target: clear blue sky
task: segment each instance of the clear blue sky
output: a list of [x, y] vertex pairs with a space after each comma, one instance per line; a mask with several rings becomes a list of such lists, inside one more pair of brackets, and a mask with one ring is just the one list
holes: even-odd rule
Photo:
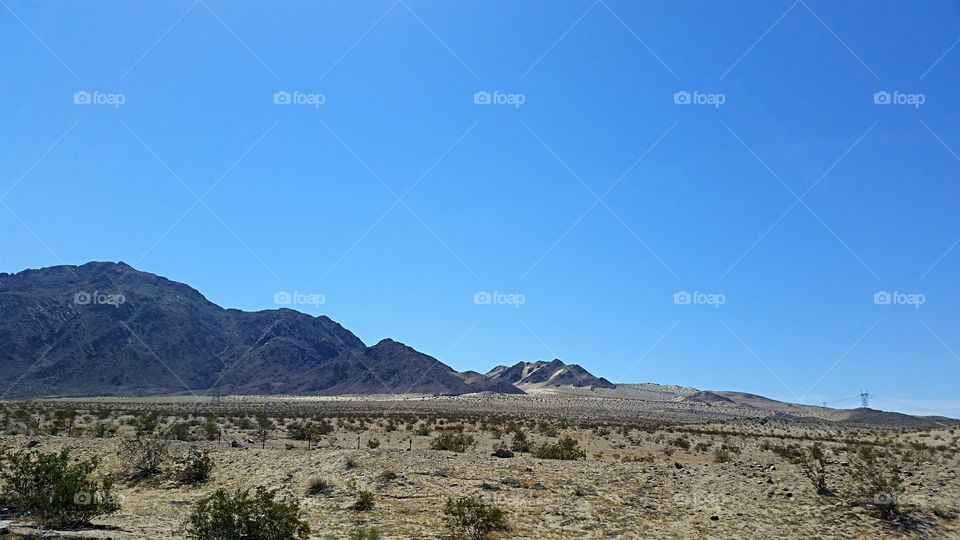
[[[699, 2], [420, 2], [63, 2], [3, 0], [0, 4], [0, 272], [109, 259], [188, 283], [220, 305], [250, 310], [274, 308], [277, 291], [324, 295], [325, 304], [299, 308], [340, 321], [369, 344], [389, 335], [463, 370], [558, 356], [614, 380], [740, 390], [811, 403], [850, 397], [867, 387], [879, 408], [960, 416], [960, 245], [960, 96], [960, 10], [956, 2]], [[677, 291], [724, 295], [722, 306], [673, 303]], [[873, 303], [877, 291], [923, 294], [923, 305]], [[474, 303], [478, 291], [523, 295], [523, 305]], [[322, 105], [273, 103], [277, 91], [324, 96]], [[521, 104], [474, 104], [478, 90]], [[679, 91], [721, 105], [673, 103]], [[92, 99], [123, 104], [74, 104], [74, 94], [87, 91]], [[877, 104], [877, 91], [915, 104]]]

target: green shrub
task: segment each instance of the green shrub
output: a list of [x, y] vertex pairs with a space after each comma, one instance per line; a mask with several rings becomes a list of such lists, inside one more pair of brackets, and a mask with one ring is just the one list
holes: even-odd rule
[[800, 466], [802, 472], [811, 482], [819, 495], [830, 495], [831, 493], [827, 486], [826, 479], [826, 458], [822, 447], [818, 443], [804, 450], [799, 453], [798, 457], [794, 459], [794, 463]]
[[310, 496], [325, 495], [331, 493], [333, 489], [332, 483], [322, 478], [313, 478], [309, 483], [306, 493]]
[[301, 540], [309, 537], [310, 528], [306, 521], [301, 518], [299, 504], [294, 501], [286, 502], [274, 500], [276, 492], [258, 488], [252, 496], [248, 490], [237, 490], [233, 495], [221, 488], [209, 496], [197, 502], [185, 526], [187, 537], [194, 540]]
[[359, 492], [357, 501], [353, 504], [351, 508], [356, 511], [370, 511], [374, 506], [374, 497], [372, 492], [364, 490]]
[[715, 463], [725, 463], [731, 461], [732, 457], [729, 447], [725, 444], [724, 444], [714, 450], [714, 459]]
[[130, 478], [134, 480], [140, 480], [157, 474], [168, 453], [169, 444], [161, 439], [143, 437], [145, 438], [128, 439], [121, 442], [120, 453], [121, 460], [126, 464]]
[[904, 490], [898, 467], [884, 462], [874, 448], [870, 446], [861, 446], [855, 458], [851, 460], [852, 469], [851, 474], [862, 494], [866, 502], [878, 510], [881, 518], [888, 519], [894, 517], [899, 513], [899, 500]]
[[177, 478], [180, 483], [190, 485], [195, 485], [203, 483], [209, 480], [213, 467], [213, 463], [207, 450], [200, 451], [195, 448], [191, 448], [187, 456], [181, 460], [181, 469], [178, 473]]
[[76, 463], [70, 463], [68, 450], [57, 453], [36, 453], [18, 452], [6, 456], [6, 465], [0, 473], [2, 498], [13, 504], [18, 510], [30, 512], [35, 519], [44, 525], [71, 528], [86, 524], [94, 517], [115, 512], [120, 508], [111, 493], [112, 483], [110, 479], [98, 481], [89, 478], [99, 463], [95, 460], [82, 460]]
[[349, 536], [350, 540], [381, 540], [381, 534], [378, 529], [372, 528], [369, 529], [365, 528], [359, 528], [351, 531]]
[[368, 448], [372, 449], [376, 449], [381, 445], [380, 440], [375, 438], [370, 438], [372, 439], [368, 439], [367, 444]]
[[534, 457], [542, 459], [573, 460], [585, 459], [586, 453], [578, 447], [578, 442], [569, 436], [563, 436], [556, 444], [544, 443], [533, 450]]
[[475, 497], [463, 497], [458, 499], [448, 498], [444, 507], [444, 511], [451, 536], [456, 539], [485, 540], [493, 531], [506, 529], [506, 522], [504, 512], [495, 506], [487, 504]]
[[524, 432], [518, 429], [513, 433], [510, 450], [516, 452], [530, 452], [530, 445]]
[[436, 450], [446, 450], [461, 453], [465, 452], [475, 444], [475, 440], [472, 436], [457, 432], [451, 431], [444, 431], [431, 442], [430, 448]]

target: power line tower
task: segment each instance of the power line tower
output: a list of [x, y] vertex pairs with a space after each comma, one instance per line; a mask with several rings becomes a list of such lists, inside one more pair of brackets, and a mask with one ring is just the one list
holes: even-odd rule
[[869, 391], [867, 390], [862, 390], [859, 396], [861, 399], [861, 404], [863, 408], [868, 408], [869, 406]]

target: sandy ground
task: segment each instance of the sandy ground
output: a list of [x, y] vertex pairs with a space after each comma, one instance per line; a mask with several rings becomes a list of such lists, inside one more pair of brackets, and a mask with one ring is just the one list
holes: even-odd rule
[[[593, 402], [611, 398], [535, 394], [512, 412], [538, 411], [525, 430], [534, 443], [554, 441], [561, 435], [572, 435], [586, 452], [585, 461], [540, 460], [526, 454], [508, 458], [490, 457], [499, 442], [510, 443], [511, 434], [497, 432], [503, 424], [495, 418], [471, 418], [470, 411], [489, 411], [501, 396], [447, 398], [440, 401], [420, 396], [401, 400], [293, 400], [285, 405], [271, 398], [271, 411], [284, 410], [264, 447], [253, 441], [253, 431], [238, 428], [227, 413], [216, 417], [225, 433], [224, 440], [172, 442], [171, 454], [183, 454], [192, 446], [209, 450], [216, 466], [210, 482], [198, 487], [178, 486], [168, 475], [134, 484], [118, 483], [121, 512], [95, 521], [99, 528], [51, 534], [55, 537], [133, 539], [185, 537], [181, 527], [194, 502], [219, 487], [240, 488], [267, 487], [298, 501], [315, 538], [344, 539], [356, 527], [376, 527], [385, 538], [449, 538], [441, 507], [448, 496], [474, 495], [505, 510], [510, 528], [494, 537], [538, 539], [612, 538], [960, 538], [960, 482], [956, 429], [913, 431], [768, 422], [755, 412], [732, 421], [730, 412], [687, 415], [681, 425], [669, 413], [663, 418], [635, 417], [620, 423], [595, 411], [611, 408]], [[11, 434], [0, 436], [0, 448], [48, 451], [70, 448], [73, 456], [101, 458], [100, 474], [122, 476], [125, 466], [117, 453], [121, 438], [133, 436], [133, 429], [123, 418], [137, 406], [160, 411], [171, 422], [189, 415], [189, 400], [96, 400], [69, 406], [109, 409], [118, 429], [113, 437], [93, 438], [78, 420], [71, 435]], [[863, 500], [849, 473], [853, 440], [902, 449], [919, 440], [941, 450], [901, 460], [906, 490], [902, 498], [903, 516], [894, 522], [882, 520]], [[817, 439], [829, 449], [828, 483], [836, 496], [819, 496], [797, 466], [768, 448], [788, 444], [809, 445]], [[459, 423], [478, 443], [464, 454], [428, 449], [438, 431], [420, 435], [417, 428], [451, 408], [451, 402], [463, 405], [444, 424]], [[362, 424], [347, 422], [313, 443], [286, 439], [282, 423], [296, 421], [294, 414], [326, 417], [336, 426], [346, 402], [350, 413], [367, 416]], [[233, 415], [265, 409], [254, 397], [228, 402]], [[306, 496], [306, 488], [313, 478], [323, 478], [335, 486], [328, 495]], [[374, 509], [362, 512], [350, 509], [361, 489], [374, 493]], [[409, 410], [418, 411], [418, 422], [397, 421], [396, 431], [390, 431], [384, 418]], [[38, 534], [28, 521], [13, 515], [17, 534]], [[729, 462], [716, 463], [715, 450], [723, 445], [735, 450]], [[682, 436], [690, 443], [686, 449], [671, 442]], [[382, 443], [373, 450], [365, 443], [373, 437]], [[623, 409], [611, 417], [624, 418]]]

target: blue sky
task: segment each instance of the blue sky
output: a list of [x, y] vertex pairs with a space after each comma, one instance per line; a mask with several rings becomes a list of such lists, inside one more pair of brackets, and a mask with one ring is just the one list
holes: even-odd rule
[[[251, 310], [274, 308], [278, 291], [323, 298], [324, 304], [292, 306], [338, 320], [369, 344], [391, 336], [459, 368], [484, 371], [497, 364], [559, 356], [618, 382], [653, 382], [741, 390], [806, 403], [839, 400], [869, 388], [876, 408], [959, 416], [960, 271], [960, 96], [960, 10], [956, 3], [834, 2], [548, 2], [250, 2], [62, 3], [3, 0], [0, 10], [0, 146], [0, 271], [111, 259], [191, 284], [219, 305]], [[277, 91], [302, 103], [276, 104]], [[492, 294], [490, 303], [474, 302], [483, 290]]]

